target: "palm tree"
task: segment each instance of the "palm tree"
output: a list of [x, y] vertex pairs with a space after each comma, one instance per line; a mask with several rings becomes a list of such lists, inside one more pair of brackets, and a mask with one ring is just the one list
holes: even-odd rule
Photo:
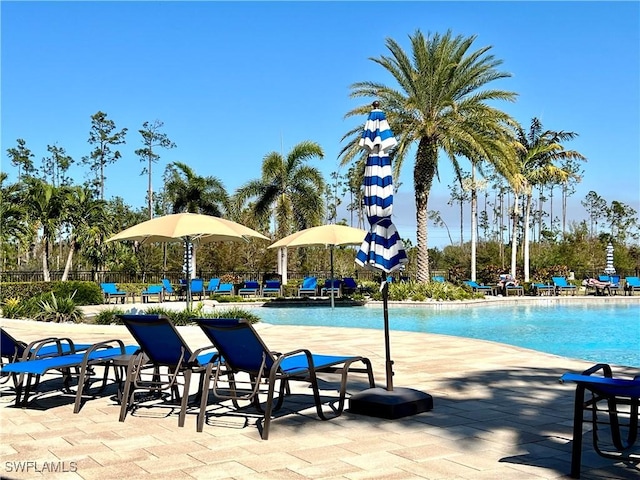
[[[21, 199], [24, 197], [24, 183], [18, 182], [11, 184], [5, 184], [9, 174], [5, 172], [0, 172], [0, 219], [2, 223], [2, 228], [0, 228], [0, 244], [4, 250], [14, 246], [16, 254], [15, 258], [19, 266], [20, 258], [20, 244], [32, 233], [26, 221], [27, 217], [27, 212]], [[3, 259], [7, 259], [7, 251], [3, 251], [1, 255]]]
[[178, 213], [185, 212], [206, 214], [221, 217], [229, 213], [229, 197], [223, 184], [218, 178], [211, 176], [204, 177], [197, 175], [187, 164], [180, 162], [175, 162], [167, 166], [165, 173], [165, 192], [169, 201], [172, 205], [172, 213]]
[[324, 217], [323, 198], [325, 183], [321, 173], [317, 168], [309, 166], [306, 162], [314, 158], [324, 158], [324, 153], [319, 144], [309, 141], [304, 141], [296, 145], [284, 158], [280, 153], [272, 152], [265, 156], [262, 165], [262, 178], [248, 182], [239, 188], [235, 194], [236, 205], [241, 205], [249, 199], [256, 199], [251, 208], [258, 219], [268, 219], [275, 210], [276, 229], [276, 238], [282, 238], [297, 230], [319, 225]]
[[50, 260], [50, 248], [55, 239], [56, 233], [61, 225], [64, 213], [65, 196], [69, 187], [55, 187], [38, 178], [28, 176], [25, 180], [27, 184], [27, 194], [24, 200], [30, 220], [36, 224], [38, 228], [42, 228], [43, 255], [42, 259], [43, 277], [44, 281], [50, 281], [49, 258]]
[[[521, 126], [517, 126], [517, 139], [519, 144], [518, 153], [518, 165], [521, 174], [526, 181], [523, 191], [524, 195], [523, 246], [524, 282], [530, 281], [529, 239], [529, 228], [530, 216], [533, 193], [533, 188], [542, 186], [550, 182], [563, 183], [568, 181], [572, 173], [554, 164], [554, 162], [570, 159], [579, 160], [585, 160], [585, 156], [574, 150], [565, 150], [561, 142], [575, 138], [578, 133], [561, 131], [543, 130], [542, 124], [539, 119], [533, 117], [528, 133]], [[515, 247], [512, 251], [512, 260], [511, 273], [515, 278]], [[517, 193], [514, 197], [514, 208], [516, 208], [519, 200]], [[514, 223], [514, 233], [516, 228]]]
[[93, 192], [90, 188], [77, 186], [70, 189], [66, 197], [65, 220], [67, 224], [71, 227], [69, 239], [69, 250], [65, 267], [61, 280], [66, 281], [72, 266], [73, 256], [78, 248], [82, 246], [83, 242], [92, 237], [92, 231], [98, 230], [106, 233], [112, 223], [107, 215], [105, 210], [106, 202], [95, 198]]
[[[515, 172], [512, 167], [514, 145], [509, 127], [514, 122], [507, 114], [487, 104], [500, 100], [513, 101], [516, 95], [506, 90], [485, 88], [488, 83], [511, 76], [496, 69], [502, 62], [489, 53], [490, 46], [472, 52], [471, 48], [476, 37], [453, 36], [451, 32], [426, 37], [418, 30], [410, 39], [412, 48], [411, 57], [392, 38], [385, 41], [391, 55], [370, 59], [390, 72], [400, 89], [375, 82], [360, 82], [352, 85], [351, 97], [379, 98], [399, 142], [392, 156], [396, 179], [412, 145], [417, 144], [414, 168], [414, 182], [417, 228], [417, 280], [426, 283], [430, 279], [427, 229], [428, 199], [433, 180], [438, 172], [439, 150], [443, 151], [452, 163], [456, 171], [460, 170], [457, 156], [483, 159], [494, 165], [501, 174], [511, 177]], [[347, 133], [342, 139], [352, 138], [340, 153], [344, 165], [360, 155], [360, 161], [364, 160], [357, 144], [361, 130], [360, 126]], [[347, 116], [364, 115], [370, 108], [367, 104], [347, 112]]]

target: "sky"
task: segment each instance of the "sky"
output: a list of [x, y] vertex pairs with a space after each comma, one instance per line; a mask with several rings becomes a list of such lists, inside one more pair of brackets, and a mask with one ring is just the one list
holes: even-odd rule
[[[451, 30], [454, 35], [476, 36], [472, 51], [488, 46], [510, 76], [491, 85], [518, 93], [517, 102], [496, 105], [527, 127], [536, 116], [546, 129], [576, 132], [580, 136], [564, 145], [587, 156], [583, 178], [569, 202], [569, 219], [578, 221], [587, 218], [580, 202], [592, 189], [609, 203], [616, 199], [640, 212], [640, 2], [630, 2], [375, 2], [38, 2], [1, 1], [1, 168], [15, 181], [17, 174], [6, 153], [20, 137], [34, 154], [36, 167], [48, 155], [47, 146], [57, 144], [78, 162], [94, 148], [87, 142], [93, 114], [103, 110], [119, 129], [128, 128], [126, 144], [118, 146], [122, 159], [106, 168], [106, 199], [118, 196], [133, 207], [144, 207], [148, 180], [135, 150], [142, 147], [139, 131], [145, 121], [164, 121], [163, 131], [178, 147], [157, 152], [162, 157], [154, 167], [153, 186], [158, 191], [165, 166], [177, 160], [189, 164], [198, 175], [218, 177], [230, 193], [249, 180], [259, 178], [263, 157], [273, 151], [286, 154], [295, 144], [308, 140], [320, 143], [326, 156], [312, 163], [329, 179], [332, 172], [345, 172], [338, 159], [343, 134], [367, 120], [344, 115], [365, 100], [349, 98], [351, 84], [362, 81], [377, 81], [396, 86], [389, 73], [370, 59], [389, 54], [385, 42], [390, 37], [410, 51], [409, 36], [420, 29], [425, 35]], [[394, 205], [394, 219], [401, 236], [416, 243], [412, 155], [403, 166]], [[431, 190], [429, 209], [440, 211], [455, 239], [459, 239], [459, 209], [447, 204], [454, 173], [447, 158], [440, 158], [439, 175]], [[446, 231], [429, 225], [429, 247], [449, 245]], [[78, 184], [86, 181], [86, 165], [69, 171]]]

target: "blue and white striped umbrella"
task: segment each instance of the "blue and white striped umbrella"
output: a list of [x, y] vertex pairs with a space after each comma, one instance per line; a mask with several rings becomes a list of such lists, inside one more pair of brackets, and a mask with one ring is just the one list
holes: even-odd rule
[[612, 275], [616, 273], [616, 270], [614, 266], [614, 248], [611, 242], [609, 242], [606, 248], [606, 266], [604, 270], [604, 274]]
[[394, 137], [383, 111], [378, 108], [378, 102], [373, 103], [374, 108], [369, 114], [359, 145], [369, 151], [364, 174], [364, 200], [365, 210], [371, 227], [365, 238], [355, 259], [356, 263], [367, 268], [375, 269], [390, 273], [399, 269], [408, 262], [407, 256], [398, 232], [391, 219], [393, 202], [393, 185], [391, 163], [388, 153], [389, 149], [397, 145], [397, 141]]

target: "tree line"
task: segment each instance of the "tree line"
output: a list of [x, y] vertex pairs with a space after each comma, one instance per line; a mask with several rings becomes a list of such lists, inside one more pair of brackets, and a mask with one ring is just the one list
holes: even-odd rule
[[[419, 30], [409, 36], [411, 50], [405, 51], [396, 40], [386, 39], [387, 53], [370, 59], [391, 75], [393, 84], [365, 81], [351, 84], [351, 97], [367, 99], [345, 115], [363, 117], [371, 110], [371, 99], [379, 100], [399, 144], [390, 154], [396, 179], [414, 146], [413, 170], [417, 246], [408, 245], [413, 261], [409, 268], [417, 282], [429, 282], [433, 265], [430, 256], [438, 253], [428, 247], [428, 222], [443, 225], [440, 213], [429, 209], [429, 194], [443, 158], [450, 162], [456, 175], [451, 201], [460, 204], [461, 226], [464, 206], [469, 204], [471, 224], [469, 252], [466, 262], [470, 279], [477, 279], [478, 243], [495, 242], [500, 260], [510, 255], [509, 270], [515, 277], [520, 269], [525, 281], [531, 280], [531, 245], [562, 241], [571, 233], [582, 231], [583, 225], [570, 225], [565, 204], [580, 180], [586, 156], [564, 146], [579, 134], [569, 131], [545, 129], [538, 118], [525, 128], [497, 106], [501, 102], [515, 102], [518, 94], [494, 87], [495, 82], [511, 76], [498, 68], [503, 63], [491, 53], [491, 46], [474, 47], [476, 36], [457, 36], [450, 32], [425, 35]], [[168, 245], [157, 255], [135, 245], [112, 245], [103, 243], [111, 234], [153, 216], [182, 212], [196, 212], [231, 218], [269, 235], [274, 224], [273, 240], [328, 221], [367, 227], [362, 209], [362, 183], [366, 154], [358, 145], [362, 127], [356, 127], [342, 136], [341, 165], [350, 167], [344, 175], [333, 172], [328, 182], [312, 163], [325, 157], [322, 147], [311, 140], [298, 143], [286, 155], [273, 151], [264, 155], [260, 178], [250, 180], [230, 194], [219, 177], [198, 174], [185, 162], [171, 162], [162, 174], [161, 188], [153, 189], [153, 169], [163, 150], [175, 148], [160, 120], [145, 122], [139, 130], [141, 147], [134, 151], [143, 165], [142, 174], [147, 175], [146, 209], [135, 210], [119, 199], [103, 198], [108, 166], [121, 158], [118, 146], [126, 142], [128, 128], [119, 128], [102, 110], [92, 115], [88, 142], [94, 148], [79, 161], [88, 168], [89, 180], [78, 186], [67, 174], [75, 161], [59, 145], [50, 145], [38, 168], [24, 138], [6, 152], [17, 172], [17, 181], [9, 184], [5, 171], [0, 176], [3, 269], [28, 266], [38, 248], [45, 280], [49, 278], [51, 248], [66, 248], [65, 279], [77, 254], [95, 271], [140, 268], [155, 265], [166, 271], [175, 255], [168, 255]], [[603, 235], [625, 248], [638, 240], [638, 212], [617, 201], [609, 203], [591, 191], [582, 203], [589, 215], [588, 235], [595, 239]], [[216, 261], [265, 269], [275, 255], [254, 244], [231, 251], [231, 262], [211, 252]], [[303, 250], [292, 258], [300, 268], [311, 268], [309, 252]], [[560, 218], [554, 215], [553, 198], [560, 191]], [[338, 206], [346, 207], [350, 219], [338, 219]]]

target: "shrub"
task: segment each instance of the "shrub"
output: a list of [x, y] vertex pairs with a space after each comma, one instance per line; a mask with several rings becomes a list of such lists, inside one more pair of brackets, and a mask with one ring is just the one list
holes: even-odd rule
[[82, 312], [75, 303], [73, 299], [75, 292], [70, 296], [68, 297], [57, 298], [53, 292], [51, 291], [49, 300], [44, 299], [40, 300], [39, 305], [41, 310], [34, 316], [36, 321], [55, 322], [78, 322], [82, 320], [83, 316]]
[[23, 303], [21, 302], [19, 298], [9, 298], [3, 302], [2, 307], [2, 316], [5, 318], [20, 318], [24, 309]]

